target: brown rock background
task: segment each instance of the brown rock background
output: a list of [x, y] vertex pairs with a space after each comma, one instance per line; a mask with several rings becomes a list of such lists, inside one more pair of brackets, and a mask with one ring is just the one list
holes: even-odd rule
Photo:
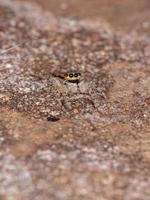
[[[100, 0], [87, 1], [83, 0], [57, 1], [50, 0], [44, 1], [38, 0], [39, 6], [36, 2], [1, 0], [0, 5], [0, 199], [17, 200], [32, 199], [39, 200], [43, 199], [66, 200], [144, 200], [150, 200], [150, 74], [150, 15], [149, 10], [150, 4], [148, 0], [138, 1]], [[69, 84], [65, 85], [63, 80], [53, 74], [62, 74], [71, 70], [81, 71], [82, 77], [78, 92], [76, 85]], [[47, 116], [57, 120], [47, 121]]]

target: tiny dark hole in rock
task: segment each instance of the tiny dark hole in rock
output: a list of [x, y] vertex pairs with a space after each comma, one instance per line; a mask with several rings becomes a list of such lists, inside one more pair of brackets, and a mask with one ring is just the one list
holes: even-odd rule
[[49, 116], [48, 118], [47, 116], [47, 121], [54, 122], [61, 120], [60, 119], [60, 118], [53, 116]]

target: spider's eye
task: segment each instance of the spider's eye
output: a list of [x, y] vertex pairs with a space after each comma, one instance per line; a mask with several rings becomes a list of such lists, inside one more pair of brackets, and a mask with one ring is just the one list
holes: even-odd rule
[[74, 77], [78, 77], [78, 73], [74, 73]]
[[68, 77], [68, 74], [64, 74], [64, 77]]
[[69, 77], [72, 78], [73, 76], [72, 72], [71, 74], [70, 72]]

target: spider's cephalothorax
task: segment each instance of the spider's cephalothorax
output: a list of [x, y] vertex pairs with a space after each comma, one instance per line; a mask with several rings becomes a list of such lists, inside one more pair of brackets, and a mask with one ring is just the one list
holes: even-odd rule
[[80, 83], [81, 75], [80, 73], [74, 72], [68, 72], [70, 73], [66, 73], [64, 76], [64, 79], [66, 82], [79, 84]]

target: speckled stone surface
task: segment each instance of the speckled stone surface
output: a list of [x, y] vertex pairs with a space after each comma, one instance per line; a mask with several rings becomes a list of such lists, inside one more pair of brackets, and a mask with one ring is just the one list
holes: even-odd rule
[[[65, 17], [49, 12], [32, 2], [1, 0], [0, 5], [0, 199], [5, 200], [105, 200], [150, 200], [150, 194], [150, 74], [150, 24], [146, 13], [142, 23], [137, 24], [127, 33], [114, 28], [100, 16], [96, 19], [83, 17], [77, 12], [81, 18], [73, 17], [66, 12]], [[67, 83], [58, 76], [71, 70], [82, 73], [80, 85]], [[76, 6], [81, 7], [77, 1]], [[63, 7], [63, 13], [67, 7]], [[70, 5], [66, 3], [61, 5]]]

